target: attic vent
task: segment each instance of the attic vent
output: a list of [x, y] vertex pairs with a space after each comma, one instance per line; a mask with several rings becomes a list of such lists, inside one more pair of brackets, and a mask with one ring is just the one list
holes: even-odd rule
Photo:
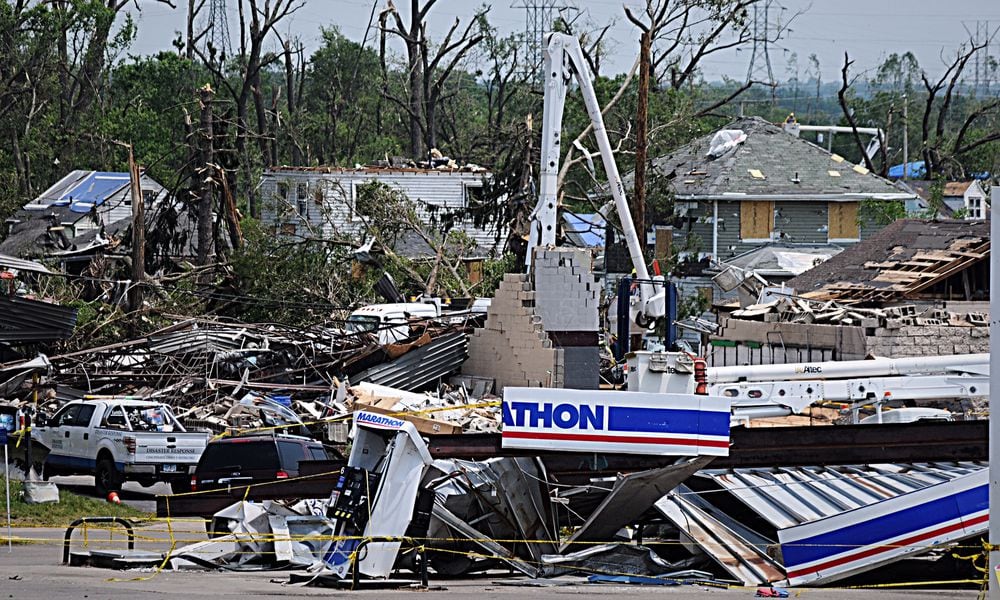
[[840, 163], [844, 162], [844, 158], [836, 154], [832, 154], [830, 158], [835, 162]]
[[750, 174], [752, 178], [761, 180], [765, 179], [765, 175], [761, 171], [757, 169], [748, 169], [748, 173]]
[[839, 177], [841, 176], [840, 172], [833, 170], [828, 170], [828, 175], [831, 177]]
[[858, 173], [863, 175], [869, 173], [869, 170], [863, 166], [859, 165], [853, 165], [853, 170]]

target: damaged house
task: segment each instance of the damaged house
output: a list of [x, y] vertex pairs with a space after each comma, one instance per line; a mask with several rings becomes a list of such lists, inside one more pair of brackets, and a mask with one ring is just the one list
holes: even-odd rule
[[888, 357], [965, 354], [989, 351], [988, 320], [990, 238], [988, 221], [953, 220], [936, 221], [909, 219], [894, 221], [878, 233], [787, 282], [782, 293], [720, 316], [721, 328], [712, 340], [712, 364], [761, 364], [824, 360], [862, 359], [871, 354]]
[[[662, 177], [675, 202], [674, 243], [681, 247], [697, 238], [699, 258], [708, 255], [723, 260], [777, 242], [800, 245], [851, 245], [871, 236], [879, 227], [864, 218], [865, 203], [874, 202], [898, 202], [914, 198], [915, 194], [897, 189], [888, 181], [849, 161], [758, 117], [744, 117], [726, 125], [723, 130], [698, 138], [673, 152], [653, 160], [650, 182]], [[626, 179], [626, 189], [632, 185], [630, 174]]]
[[[128, 173], [74, 170], [43, 192], [6, 221], [6, 236], [0, 245], [0, 253], [21, 257], [41, 257], [56, 258], [65, 263], [86, 262], [95, 251], [115, 245], [114, 238], [132, 224], [132, 203]], [[168, 192], [163, 186], [144, 173], [140, 181], [148, 222], [154, 218], [159, 209], [167, 205]]]
[[[418, 217], [433, 230], [446, 231], [449, 225], [463, 232], [475, 241], [483, 256], [501, 247], [506, 238], [500, 226], [479, 227], [466, 214], [481, 201], [490, 176], [489, 172], [479, 167], [431, 168], [361, 166], [354, 168], [324, 167], [279, 167], [264, 172], [261, 187], [262, 221], [274, 229], [275, 235], [321, 237], [325, 239], [362, 238], [366, 229], [366, 216], [357, 209], [358, 189], [366, 183], [376, 181], [402, 192], [416, 205]], [[402, 236], [397, 252], [411, 257], [434, 256], [427, 244]]]

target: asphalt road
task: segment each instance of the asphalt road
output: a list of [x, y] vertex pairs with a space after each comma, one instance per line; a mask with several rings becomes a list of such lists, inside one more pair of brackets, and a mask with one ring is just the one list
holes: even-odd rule
[[[289, 572], [249, 572], [168, 571], [156, 573], [152, 570], [114, 571], [85, 567], [61, 566], [61, 530], [14, 529], [15, 537], [34, 539], [36, 543], [16, 545], [11, 553], [0, 546], [0, 596], [17, 599], [92, 598], [129, 600], [156, 595], [166, 598], [233, 598], [248, 599], [281, 597], [350, 596], [389, 598], [413, 597], [413, 589], [344, 591], [288, 584]], [[584, 583], [581, 578], [562, 578], [544, 581], [544, 587], [525, 587], [526, 578], [497, 573], [473, 579], [443, 579], [431, 573], [431, 590], [422, 592], [437, 596], [446, 594], [450, 600], [503, 600], [583, 598], [604, 598], [615, 595], [639, 598], [664, 598], [670, 600], [747, 599], [755, 596], [752, 588], [723, 589], [697, 586], [655, 587]], [[971, 590], [903, 590], [791, 589], [791, 598], [802, 597], [812, 600], [853, 600], [867, 598], [882, 600], [973, 600], [978, 592]], [[138, 550], [163, 552], [169, 549], [169, 541], [164, 522], [139, 531]], [[183, 523], [176, 526], [174, 533], [180, 544], [206, 539], [199, 524]], [[121, 534], [110, 541], [106, 533], [91, 531], [86, 539], [90, 547], [121, 548], [124, 544]], [[85, 542], [79, 532], [74, 538], [73, 547], [78, 548]]]

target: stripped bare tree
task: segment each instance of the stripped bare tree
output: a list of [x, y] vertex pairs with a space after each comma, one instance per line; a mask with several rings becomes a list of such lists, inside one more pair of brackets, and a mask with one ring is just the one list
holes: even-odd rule
[[[427, 17], [437, 0], [411, 0], [408, 23], [390, 0], [387, 9], [380, 18], [382, 39], [388, 34], [396, 35], [404, 42], [406, 53], [407, 96], [403, 99], [392, 93], [388, 86], [384, 86], [383, 93], [386, 98], [406, 113], [409, 125], [409, 153], [416, 160], [424, 159], [430, 148], [436, 147], [439, 127], [437, 122], [438, 108], [446, 94], [446, 84], [455, 69], [471, 50], [484, 38], [476, 23], [489, 9], [478, 11], [463, 27], [460, 18], [455, 19], [440, 44], [434, 47], [427, 36]], [[387, 22], [390, 15], [393, 21], [390, 27]]]

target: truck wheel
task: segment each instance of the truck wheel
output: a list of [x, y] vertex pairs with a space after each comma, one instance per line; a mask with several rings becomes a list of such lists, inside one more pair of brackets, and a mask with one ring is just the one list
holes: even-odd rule
[[113, 461], [107, 458], [98, 460], [95, 475], [95, 489], [98, 496], [105, 498], [110, 491], [121, 491], [122, 479], [120, 474], [117, 470]]

